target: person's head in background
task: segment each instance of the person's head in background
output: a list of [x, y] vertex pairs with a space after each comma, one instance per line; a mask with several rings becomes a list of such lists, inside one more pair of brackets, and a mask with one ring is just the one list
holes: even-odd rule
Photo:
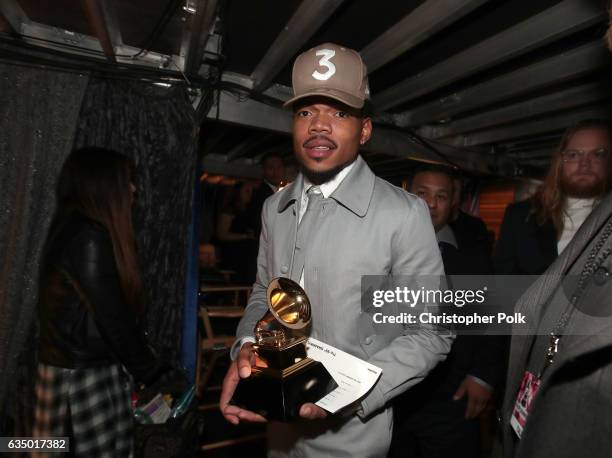
[[272, 152], [264, 155], [261, 162], [264, 180], [270, 184], [277, 187], [281, 185], [285, 178], [285, 164], [283, 159], [280, 154]]
[[247, 208], [251, 201], [254, 187], [254, 183], [249, 181], [244, 182], [237, 182], [229, 189], [225, 196], [223, 208], [225, 212], [234, 214], [243, 211]]
[[451, 170], [443, 166], [427, 165], [417, 167], [413, 175], [411, 182], [410, 191], [424, 200], [427, 204], [431, 217], [434, 228], [437, 232], [443, 228], [451, 219], [454, 199], [453, 175]]
[[542, 224], [551, 220], [558, 232], [562, 231], [563, 219], [563, 214], [568, 198], [577, 198], [582, 199], [599, 198], [609, 191], [611, 183], [612, 163], [610, 159], [610, 151], [612, 147], [612, 131], [610, 126], [607, 122], [599, 120], [585, 120], [567, 129], [562, 137], [558, 148], [553, 154], [550, 168], [542, 184], [534, 197], [534, 209], [538, 223]]
[[137, 260], [135, 239], [132, 220], [132, 207], [135, 189], [133, 175], [133, 165], [127, 157], [119, 153], [101, 148], [89, 147], [76, 150], [69, 155], [63, 166], [59, 179], [57, 190], [58, 206], [49, 236], [50, 240], [69, 215], [76, 211], [104, 226], [109, 233], [123, 291], [127, 299], [136, 309], [140, 309], [142, 302], [142, 282]]

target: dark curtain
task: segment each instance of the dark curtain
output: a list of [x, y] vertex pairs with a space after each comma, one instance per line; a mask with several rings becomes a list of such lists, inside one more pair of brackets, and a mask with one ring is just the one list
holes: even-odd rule
[[182, 315], [185, 295], [187, 255], [197, 157], [195, 144], [197, 132], [194, 111], [183, 88], [166, 88], [144, 82], [96, 79], [92, 78], [85, 94], [78, 124], [75, 145], [105, 147], [129, 155], [136, 164], [136, 187], [135, 222], [141, 265], [148, 298], [147, 309], [147, 321], [151, 342], [165, 357], [176, 361], [180, 359]]
[[[56, 179], [63, 162], [73, 146], [75, 128], [88, 77], [83, 75], [59, 72], [0, 62], [0, 419], [4, 421], [8, 409], [12, 417], [21, 418], [21, 424], [15, 427], [24, 434], [28, 435], [30, 420], [29, 413], [33, 395], [33, 371], [36, 361], [35, 309], [37, 301], [37, 286], [39, 258], [55, 205], [54, 195]], [[8, 425], [0, 425], [1, 430]]]

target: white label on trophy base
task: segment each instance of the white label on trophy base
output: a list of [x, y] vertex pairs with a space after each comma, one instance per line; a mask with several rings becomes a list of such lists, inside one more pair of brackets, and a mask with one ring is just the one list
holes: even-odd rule
[[337, 388], [318, 401], [316, 405], [330, 412], [334, 413], [358, 400], [369, 392], [382, 373], [382, 369], [354, 356], [313, 338], [308, 338], [306, 345], [307, 356], [322, 363], [338, 385]]

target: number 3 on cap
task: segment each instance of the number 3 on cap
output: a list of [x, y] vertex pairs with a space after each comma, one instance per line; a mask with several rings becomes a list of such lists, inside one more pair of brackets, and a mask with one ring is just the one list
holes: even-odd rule
[[328, 68], [325, 73], [321, 73], [316, 69], [312, 74], [313, 78], [322, 81], [328, 80], [332, 76], [336, 73], [336, 68], [334, 64], [329, 60], [335, 56], [335, 51], [328, 49], [322, 49], [318, 50], [314, 53], [318, 56], [323, 56], [319, 61], [319, 66]]

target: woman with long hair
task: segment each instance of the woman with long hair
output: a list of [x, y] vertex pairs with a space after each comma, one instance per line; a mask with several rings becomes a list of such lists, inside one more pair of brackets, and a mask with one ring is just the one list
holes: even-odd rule
[[47, 239], [42, 260], [39, 304], [40, 338], [34, 433], [36, 437], [70, 437], [70, 450], [76, 456], [97, 456], [120, 457], [129, 455], [132, 447], [132, 416], [130, 406], [131, 382], [124, 372], [124, 367], [139, 385], [149, 385], [157, 380], [163, 371], [162, 366], [148, 345], [140, 324], [143, 312], [143, 286], [138, 264], [131, 214], [134, 190], [130, 160], [116, 152], [95, 148], [85, 148], [73, 152], [65, 162], [58, 185], [58, 208]]

